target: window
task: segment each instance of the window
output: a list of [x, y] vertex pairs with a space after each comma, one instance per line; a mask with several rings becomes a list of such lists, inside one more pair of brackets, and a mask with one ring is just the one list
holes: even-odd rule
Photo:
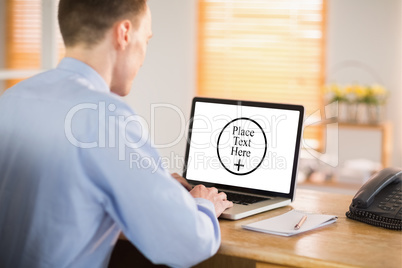
[[[27, 73], [21, 70], [39, 70], [50, 68], [55, 66], [46, 66], [46, 58], [52, 57], [51, 49], [46, 49], [52, 46], [51, 42], [45, 44], [43, 40], [50, 39], [48, 37], [55, 39], [56, 49], [56, 58], [61, 58], [64, 53], [64, 48], [61, 36], [59, 32], [58, 25], [55, 20], [56, 16], [56, 12], [55, 8], [58, 2], [54, 0], [8, 0], [5, 2], [6, 14], [6, 22], [5, 67], [9, 71], [10, 77], [18, 77], [18, 79], [10, 79], [6, 80], [5, 88], [8, 88], [25, 78]], [[51, 27], [55, 27], [54, 35], [46, 26], [52, 23]], [[45, 39], [42, 33], [47, 33]], [[41, 51], [46, 51], [45, 56]], [[55, 21], [57, 26], [54, 25]]]
[[[198, 65], [198, 95], [202, 96], [301, 104], [305, 106], [307, 115], [311, 114], [322, 106], [322, 86], [324, 82], [325, 0], [199, 0]], [[308, 128], [305, 132], [305, 137], [320, 140], [321, 134], [320, 129]]]

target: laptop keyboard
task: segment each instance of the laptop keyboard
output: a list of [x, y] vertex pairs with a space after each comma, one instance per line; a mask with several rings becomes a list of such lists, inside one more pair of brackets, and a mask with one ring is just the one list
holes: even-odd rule
[[227, 196], [227, 200], [231, 201], [235, 204], [247, 205], [263, 201], [269, 200], [271, 198], [268, 198], [253, 196], [241, 194], [230, 192], [225, 192]]

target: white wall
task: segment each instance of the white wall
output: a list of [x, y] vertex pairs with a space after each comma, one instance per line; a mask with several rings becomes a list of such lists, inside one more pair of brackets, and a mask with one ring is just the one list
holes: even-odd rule
[[[402, 166], [402, 120], [402, 69], [402, 43], [401, 39], [402, 27], [402, 0], [328, 0], [328, 34], [327, 75], [328, 79], [339, 79], [339, 83], [357, 81], [363, 83], [382, 82], [392, 92], [386, 118], [394, 123], [394, 143], [393, 166]], [[191, 98], [195, 95], [196, 61], [196, 35], [197, 9], [196, 0], [171, 0], [167, 1], [149, 1], [153, 17], [153, 28], [154, 36], [150, 43], [147, 58], [144, 65], [136, 79], [132, 93], [126, 99], [131, 106], [151, 124], [151, 104], [162, 103], [173, 104], [181, 109], [186, 118], [189, 118]], [[354, 132], [350, 133], [340, 132], [340, 164], [346, 159], [357, 157], [356, 152], [371, 159], [379, 161], [379, 138], [376, 133], [363, 134]], [[156, 132], [156, 144], [168, 143], [176, 139], [185, 127], [181, 126], [179, 115], [172, 109], [166, 108], [157, 110], [155, 121], [155, 126], [150, 126], [151, 130]], [[170, 152], [184, 158], [185, 140], [181, 139], [179, 143], [168, 148], [159, 149], [162, 156], [170, 159], [169, 170], [178, 172], [182, 166], [176, 164]], [[352, 60], [360, 62], [366, 67], [337, 71], [338, 64]], [[374, 70], [375, 75], [365, 71], [367, 65], [370, 70]], [[378, 76], [382, 81], [376, 81]], [[356, 140], [364, 145], [357, 144]]]
[[[349, 83], [358, 82], [364, 84], [381, 83], [391, 92], [386, 113], [386, 120], [393, 122], [393, 158], [392, 165], [397, 166], [402, 166], [402, 146], [401, 142], [402, 131], [401, 126], [402, 104], [402, 85], [401, 81], [402, 71], [402, 24], [401, 20], [402, 14], [402, 0], [328, 0], [327, 82]], [[342, 130], [339, 134], [339, 145], [340, 163], [348, 159], [362, 157], [376, 161], [380, 161], [380, 136], [378, 132], [367, 133], [360, 131], [348, 131]]]
[[[167, 157], [170, 161], [169, 169], [173, 172], [181, 171], [185, 150], [185, 139], [183, 135], [187, 136], [186, 126], [181, 123], [180, 114], [186, 117], [186, 123], [190, 115], [191, 101], [196, 91], [196, 26], [196, 0], [171, 0], [167, 1], [149, 1], [153, 19], [153, 37], [149, 43], [147, 57], [134, 83], [132, 92], [126, 97], [126, 101], [134, 108], [137, 113], [144, 117], [150, 125], [150, 131], [155, 133], [155, 144], [169, 144], [179, 138], [179, 142], [167, 148], [158, 149], [162, 157]], [[172, 105], [181, 109], [179, 113], [172, 108], [159, 108], [155, 110], [154, 126], [151, 119], [151, 105], [160, 103]], [[180, 157], [179, 161], [173, 160], [172, 154]]]

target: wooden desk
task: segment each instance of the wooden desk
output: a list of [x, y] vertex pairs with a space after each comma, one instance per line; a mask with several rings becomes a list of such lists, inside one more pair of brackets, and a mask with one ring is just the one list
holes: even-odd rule
[[[305, 190], [297, 190], [296, 200], [289, 206], [260, 214], [237, 221], [220, 220], [222, 236], [222, 243], [217, 255], [195, 267], [198, 268], [209, 267], [256, 267], [260, 268], [277, 267], [381, 267], [402, 267], [402, 232], [389, 230], [369, 225], [348, 219], [345, 215], [352, 200], [352, 196]], [[286, 212], [292, 209], [302, 210], [308, 212], [337, 215], [339, 217], [336, 223], [306, 233], [291, 237], [283, 237], [241, 229], [241, 225], [272, 217]]]

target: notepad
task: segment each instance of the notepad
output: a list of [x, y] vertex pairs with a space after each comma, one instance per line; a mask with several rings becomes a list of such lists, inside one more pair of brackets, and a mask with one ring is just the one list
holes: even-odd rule
[[[245, 229], [267, 233], [272, 234], [284, 236], [290, 236], [305, 232], [336, 222], [338, 217], [334, 215], [327, 215], [310, 213], [294, 210], [288, 212], [281, 215], [264, 220], [241, 226]], [[295, 226], [301, 219], [304, 215], [308, 216], [306, 220], [298, 230], [295, 230]]]

